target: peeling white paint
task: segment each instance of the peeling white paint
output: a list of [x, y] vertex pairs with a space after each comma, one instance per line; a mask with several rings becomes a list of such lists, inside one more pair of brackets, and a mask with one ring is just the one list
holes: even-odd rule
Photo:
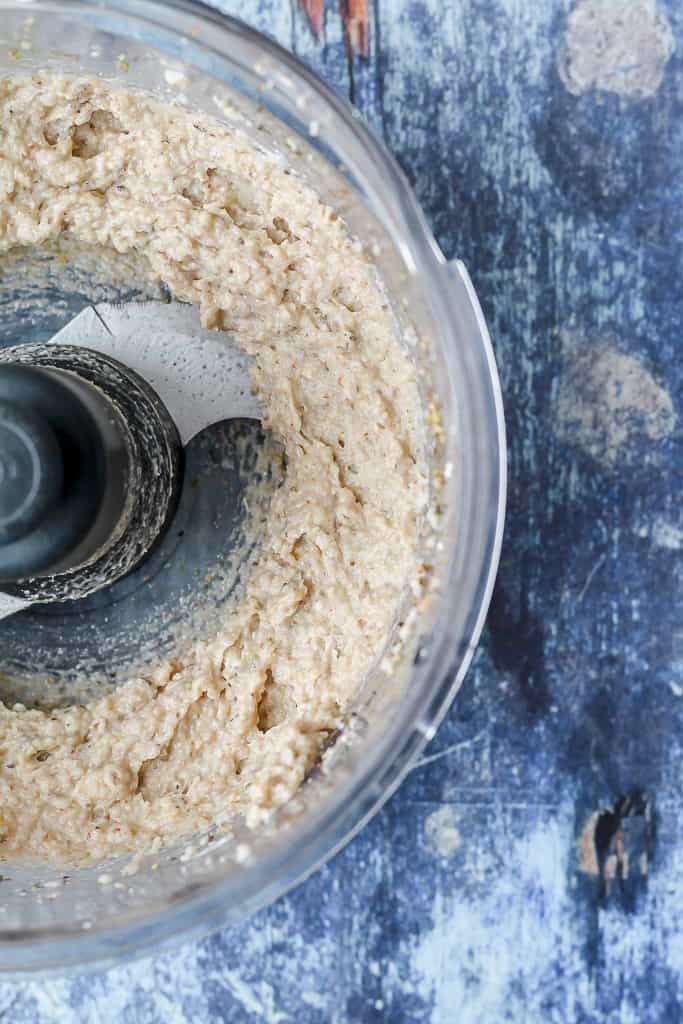
[[424, 837], [427, 848], [438, 856], [444, 858], [452, 856], [461, 846], [461, 837], [458, 827], [458, 816], [454, 807], [450, 805], [444, 805], [428, 815], [424, 824]]
[[683, 529], [675, 524], [667, 521], [661, 517], [655, 519], [652, 525], [651, 532], [651, 539], [654, 546], [673, 551], [677, 551], [683, 549]]
[[[490, 867], [481, 899], [466, 899], [457, 885], [449, 892], [435, 891], [432, 912], [432, 928], [421, 935], [411, 960], [417, 976], [416, 991], [433, 1002], [432, 1023], [456, 1021], [458, 1009], [467, 1006], [467, 1021], [540, 1020], [536, 1012], [523, 1004], [527, 994], [516, 988], [516, 982], [529, 965], [526, 943], [533, 934], [535, 963], [540, 966], [530, 991], [542, 991], [550, 982], [551, 964], [559, 962], [581, 983], [579, 946], [573, 941], [569, 894], [567, 886], [569, 848], [567, 842], [567, 822], [554, 819], [510, 844], [509, 863], [519, 867], [519, 875], [514, 879]], [[561, 929], [554, 926], [561, 919], [564, 923]], [[490, 935], [496, 934], [495, 948]]]
[[577, 0], [568, 18], [563, 43], [557, 58], [558, 72], [565, 86], [572, 94], [578, 95], [593, 89], [611, 92], [626, 98], [641, 99], [654, 95], [662, 81], [666, 66], [675, 49], [674, 36], [669, 22], [654, 0], [630, 0], [626, 3], [609, 0]]
[[569, 344], [565, 344], [565, 364], [554, 409], [555, 433], [561, 441], [577, 445], [606, 466], [613, 467], [620, 457], [627, 458], [634, 456], [630, 448], [632, 442], [642, 439], [655, 443], [664, 440], [674, 429], [676, 422], [672, 401], [667, 391], [657, 383], [647, 368], [636, 358], [621, 352], [611, 340], [604, 339], [575, 348]]

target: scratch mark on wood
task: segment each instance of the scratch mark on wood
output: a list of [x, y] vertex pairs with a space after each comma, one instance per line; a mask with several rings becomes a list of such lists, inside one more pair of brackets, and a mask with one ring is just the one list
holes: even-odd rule
[[602, 555], [593, 566], [588, 574], [584, 583], [577, 597], [577, 604], [582, 601], [592, 581], [599, 570], [601, 569], [605, 562], [605, 555]]
[[425, 756], [419, 759], [413, 767], [412, 771], [415, 771], [444, 758], [456, 751], [470, 746], [477, 742], [485, 733], [485, 730], [481, 730], [473, 736], [465, 740], [452, 744], [445, 748], [431, 755]]

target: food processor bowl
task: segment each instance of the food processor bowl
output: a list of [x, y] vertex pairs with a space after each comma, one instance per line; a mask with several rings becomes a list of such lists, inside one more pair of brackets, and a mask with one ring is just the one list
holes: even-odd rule
[[[218, 119], [266, 150], [277, 152], [333, 206], [372, 256], [402, 337], [416, 365], [425, 416], [430, 495], [419, 538], [422, 573], [399, 616], [387, 647], [359, 694], [345, 726], [296, 795], [255, 831], [238, 822], [230, 831], [194, 836], [132, 860], [130, 855], [76, 870], [4, 862], [0, 913], [0, 973], [15, 975], [112, 963], [161, 943], [177, 942], [241, 920], [287, 891], [346, 843], [393, 792], [435, 730], [461, 683], [483, 626], [499, 556], [505, 501], [505, 441], [500, 389], [486, 325], [468, 274], [460, 262], [446, 263], [397, 164], [351, 108], [296, 59], [258, 33], [198, 3], [136, 0], [50, 2], [46, 0], [0, 0], [0, 69], [3, 77], [47, 71], [96, 74], [122, 87], [145, 90]], [[48, 273], [44, 284], [4, 271], [0, 276], [0, 345], [45, 340], [86, 304], [125, 297], [126, 285], [81, 279], [65, 283]]]

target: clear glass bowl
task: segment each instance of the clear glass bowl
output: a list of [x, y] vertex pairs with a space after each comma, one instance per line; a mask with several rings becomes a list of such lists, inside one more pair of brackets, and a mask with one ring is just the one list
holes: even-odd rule
[[252, 135], [263, 147], [282, 150], [298, 173], [309, 179], [345, 218], [351, 229], [371, 250], [406, 339], [415, 353], [423, 396], [441, 441], [431, 460], [431, 513], [422, 540], [424, 561], [432, 567], [430, 596], [408, 607], [401, 630], [400, 659], [389, 676], [379, 666], [364, 687], [348, 725], [296, 796], [256, 834], [243, 829], [217, 840], [206, 835], [145, 857], [135, 874], [127, 874], [126, 859], [68, 873], [4, 863], [0, 917], [0, 972], [61, 971], [117, 961], [156, 944], [187, 939], [242, 919], [292, 887], [344, 845], [393, 792], [433, 733], [460, 685], [482, 628], [499, 556], [505, 501], [505, 441], [500, 389], [485, 321], [466, 271], [460, 262], [446, 263], [397, 164], [349, 106], [287, 52], [241, 24], [197, 3], [125, 0], [109, 3], [0, 0], [0, 72], [8, 76], [50, 69], [72, 74], [83, 70], [197, 108]]

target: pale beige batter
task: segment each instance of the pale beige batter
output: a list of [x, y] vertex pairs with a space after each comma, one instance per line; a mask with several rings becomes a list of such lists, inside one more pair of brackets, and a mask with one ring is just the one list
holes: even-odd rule
[[199, 305], [204, 324], [228, 330], [255, 360], [255, 383], [265, 403], [268, 425], [284, 440], [288, 463], [286, 481], [273, 500], [268, 539], [242, 599], [229, 609], [219, 635], [145, 677], [131, 679], [104, 700], [48, 713], [0, 706], [0, 856], [79, 862], [146, 847], [157, 838], [173, 838], [243, 811], [252, 821], [294, 793], [384, 646], [406, 583], [414, 572], [416, 524], [425, 491], [418, 442], [418, 398], [414, 368], [400, 345], [372, 267], [339, 218], [283, 163], [217, 123], [94, 80], [44, 77], [0, 81], [0, 250], [45, 244], [58, 239], [140, 253], [178, 299]]

